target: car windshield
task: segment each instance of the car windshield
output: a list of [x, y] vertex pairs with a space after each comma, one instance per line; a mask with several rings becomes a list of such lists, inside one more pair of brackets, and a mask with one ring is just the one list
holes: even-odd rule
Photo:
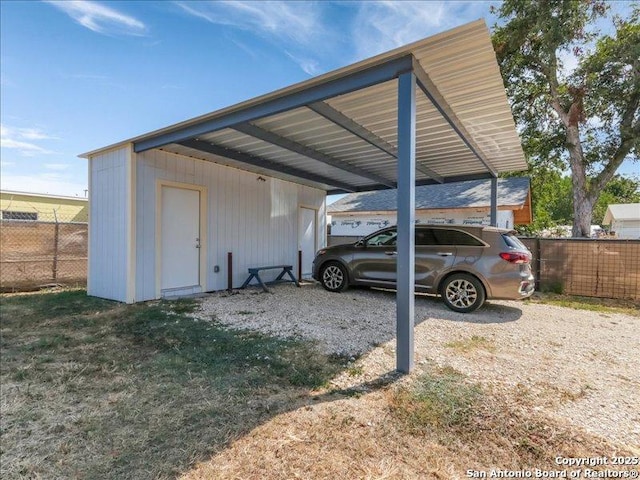
[[397, 233], [395, 230], [389, 230], [387, 231], [381, 232], [367, 239], [366, 244], [369, 246], [395, 245], [396, 241]]

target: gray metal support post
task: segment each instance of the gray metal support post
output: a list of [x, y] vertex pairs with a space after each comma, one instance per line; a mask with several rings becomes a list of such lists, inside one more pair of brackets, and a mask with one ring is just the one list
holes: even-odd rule
[[397, 370], [406, 374], [412, 370], [414, 363], [414, 310], [415, 270], [415, 166], [416, 124], [416, 78], [412, 71], [399, 75], [398, 92], [398, 158], [397, 223], [398, 232], [396, 249], [397, 253], [397, 345], [396, 350]]
[[495, 177], [491, 177], [491, 194], [490, 217], [490, 225], [496, 228], [497, 224], [497, 180], [499, 180]]

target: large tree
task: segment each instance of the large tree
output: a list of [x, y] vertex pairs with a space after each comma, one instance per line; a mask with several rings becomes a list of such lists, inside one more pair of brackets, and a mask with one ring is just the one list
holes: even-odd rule
[[[589, 236], [593, 210], [601, 193], [624, 160], [637, 161], [640, 153], [640, 29], [638, 4], [628, 5], [629, 13], [626, 18], [610, 17], [608, 3], [596, 0], [505, 0], [497, 10], [501, 23], [494, 28], [493, 42], [526, 153], [531, 166], [571, 171], [573, 210], [573, 237]], [[608, 23], [611, 27], [608, 34], [603, 34], [597, 26]]]

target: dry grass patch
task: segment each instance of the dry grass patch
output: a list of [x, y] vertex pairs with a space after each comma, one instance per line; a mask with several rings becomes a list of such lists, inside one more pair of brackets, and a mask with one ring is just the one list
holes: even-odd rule
[[197, 461], [208, 457], [277, 413], [295, 407], [311, 388], [322, 385], [343, 367], [344, 362], [318, 354], [312, 345], [294, 340], [283, 340], [253, 333], [222, 328], [214, 322], [195, 321], [187, 315], [195, 306], [189, 301], [147, 303], [128, 306], [89, 297], [82, 290], [62, 293], [3, 297], [1, 326], [2, 358], [0, 373], [2, 385], [1, 451], [0, 474], [3, 478], [174, 478]]
[[544, 416], [521, 404], [518, 399], [482, 388], [451, 368], [431, 369], [404, 379], [397, 384], [381, 382], [378, 389], [359, 396], [318, 396], [325, 402], [310, 403], [295, 411], [284, 413], [265, 423], [183, 476], [183, 480], [210, 479], [278, 479], [301, 478], [318, 479], [335, 478], [390, 479], [449, 479], [466, 478], [467, 470], [486, 471], [488, 475], [492, 469], [511, 470], [533, 469], [550, 470], [562, 469], [555, 462], [556, 456], [575, 457], [611, 456], [625, 451], [614, 444]]
[[478, 350], [483, 350], [493, 354], [496, 350], [496, 347], [494, 343], [482, 336], [473, 335], [471, 337], [464, 339], [446, 343], [444, 347], [453, 348], [457, 353], [466, 354], [472, 353]]
[[537, 303], [546, 304], [581, 310], [585, 310], [606, 313], [620, 313], [640, 317], [640, 301], [629, 299], [613, 299], [593, 297], [586, 297], [560, 294], [545, 292], [536, 292], [533, 296], [523, 301], [526, 303]]

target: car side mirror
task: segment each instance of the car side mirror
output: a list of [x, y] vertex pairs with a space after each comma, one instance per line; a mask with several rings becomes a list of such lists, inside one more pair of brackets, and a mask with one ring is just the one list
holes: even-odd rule
[[355, 246], [360, 247], [366, 248], [366, 242], [364, 238], [362, 238], [356, 242]]

